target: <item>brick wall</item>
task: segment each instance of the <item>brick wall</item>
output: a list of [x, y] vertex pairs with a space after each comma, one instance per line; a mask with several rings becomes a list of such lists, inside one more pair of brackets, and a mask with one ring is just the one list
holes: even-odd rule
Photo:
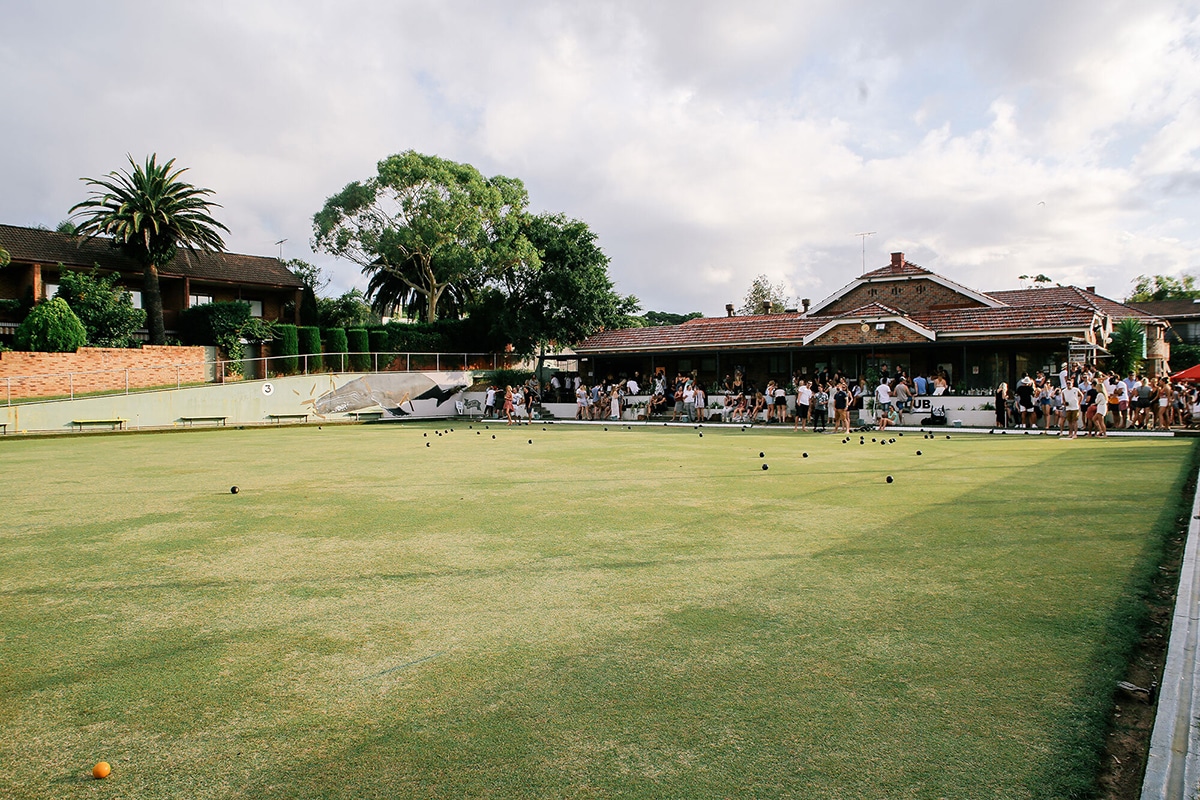
[[911, 279], [904, 281], [886, 281], [863, 284], [853, 289], [846, 295], [820, 311], [819, 316], [836, 316], [874, 302], [911, 314], [937, 307], [982, 307], [983, 304], [929, 279]]
[[874, 344], [931, 343], [927, 337], [898, 323], [889, 321], [885, 323], [886, 327], [884, 331], [876, 331], [874, 322], [870, 323], [868, 332], [862, 333], [860, 323], [837, 325], [808, 346], [818, 346], [855, 345], [865, 347]]
[[59, 396], [92, 392], [154, 387], [203, 382], [207, 380], [205, 347], [145, 346], [139, 349], [107, 348], [82, 348], [73, 353], [0, 352], [0, 393], [13, 399]]

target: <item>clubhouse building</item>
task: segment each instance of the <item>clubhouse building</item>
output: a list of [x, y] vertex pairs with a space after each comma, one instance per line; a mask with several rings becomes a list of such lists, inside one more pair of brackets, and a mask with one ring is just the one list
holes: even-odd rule
[[908, 261], [902, 253], [893, 253], [889, 265], [867, 272], [813, 306], [806, 299], [801, 310], [736, 317], [730, 304], [727, 317], [694, 319], [680, 325], [602, 331], [575, 347], [584, 380], [614, 376], [697, 371], [706, 386], [739, 369], [758, 386], [796, 374], [814, 376], [826, 370], [857, 376], [884, 365], [913, 374], [946, 373], [955, 394], [988, 393], [1001, 382], [1015, 383], [1025, 373], [1056, 373], [1064, 362], [1104, 364], [1109, 355], [1105, 345], [1116, 323], [1131, 317], [1142, 323], [1146, 333], [1145, 371], [1156, 376], [1168, 372], [1169, 347], [1165, 336], [1170, 324], [1164, 318], [1096, 294], [1093, 287], [1064, 286], [985, 292], [974, 290]]

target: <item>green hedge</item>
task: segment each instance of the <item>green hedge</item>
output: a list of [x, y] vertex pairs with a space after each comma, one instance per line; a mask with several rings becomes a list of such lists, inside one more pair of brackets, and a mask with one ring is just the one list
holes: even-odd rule
[[327, 371], [346, 371], [348, 364], [345, 355], [348, 350], [348, 342], [346, 330], [342, 328], [330, 328], [325, 330], [325, 367]]
[[321, 365], [319, 357], [322, 351], [320, 327], [312, 326], [300, 326], [298, 330], [299, 344], [299, 355], [319, 356], [315, 359], [313, 358], [301, 359], [308, 371], [318, 371]]
[[42, 302], [35, 306], [17, 329], [15, 335], [15, 342], [18, 349], [27, 351], [44, 352], [74, 352], [86, 343], [87, 333], [81, 321], [64, 300], [56, 297]]
[[369, 349], [373, 352], [390, 352], [388, 332], [385, 329], [379, 328], [368, 330], [369, 342]]
[[275, 355], [280, 357], [273, 361], [275, 371], [282, 375], [294, 374], [298, 371], [299, 361], [297, 357], [300, 351], [299, 346], [299, 335], [297, 326], [290, 324], [281, 324], [276, 327], [278, 339], [274, 347]]
[[368, 331], [362, 328], [353, 328], [347, 330], [348, 349], [351, 354], [350, 359], [350, 366], [353, 371], [365, 372], [371, 369], [370, 343]]

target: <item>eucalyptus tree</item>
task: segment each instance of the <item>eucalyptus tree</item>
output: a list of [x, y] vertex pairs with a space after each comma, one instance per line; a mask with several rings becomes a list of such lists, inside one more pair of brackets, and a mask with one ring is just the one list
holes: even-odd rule
[[375, 177], [350, 183], [329, 199], [314, 217], [314, 243], [317, 248], [356, 263], [371, 277], [383, 272], [423, 300], [425, 321], [437, 320], [439, 304], [448, 291], [464, 292], [483, 285], [518, 264], [536, 263], [537, 254], [520, 229], [528, 201], [526, 190], [519, 180], [498, 176], [486, 179], [475, 167], [407, 150], [379, 161]]
[[143, 306], [146, 311], [151, 344], [165, 344], [162, 298], [159, 283], [159, 271], [172, 261], [181, 247], [216, 252], [225, 248], [219, 231], [229, 230], [211, 216], [210, 209], [221, 207], [207, 198], [214, 192], [180, 180], [186, 168], [175, 168], [175, 158], [161, 165], [153, 154], [140, 166], [128, 155], [130, 170], [111, 171], [104, 179], [81, 178], [92, 189], [89, 198], [70, 208], [71, 217], [78, 220], [76, 233], [88, 237], [109, 236], [113, 244], [139, 262], [143, 268]]

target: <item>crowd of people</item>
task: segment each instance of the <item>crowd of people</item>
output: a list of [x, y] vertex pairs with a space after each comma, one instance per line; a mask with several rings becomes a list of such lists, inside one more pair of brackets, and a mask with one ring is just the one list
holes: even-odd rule
[[1187, 427], [1200, 422], [1200, 389], [1181, 384], [1174, 385], [1165, 377], [1152, 377], [1130, 372], [1123, 378], [1115, 372], [1106, 372], [1092, 365], [1078, 365], [1072, 370], [1064, 363], [1060, 372], [1051, 377], [1040, 371], [1032, 378], [1026, 373], [1011, 391], [1007, 383], [1001, 383], [995, 394], [996, 429], [1013, 427], [1049, 433], [1053, 429], [1069, 438], [1076, 438], [1082, 430], [1085, 436], [1104, 437], [1109, 430], [1167, 430], [1173, 427]]
[[[590, 386], [577, 375], [567, 379], [556, 373], [544, 388], [533, 378], [521, 386], [489, 387], [485, 394], [484, 417], [506, 419], [509, 424], [531, 424], [543, 394], [553, 403], [574, 399], [576, 420], [620, 420], [634, 401], [640, 418], [682, 422], [718, 421], [747, 424], [785, 424], [791, 420], [794, 431], [824, 432], [831, 423], [835, 432], [850, 432], [852, 411], [865, 408], [865, 399], [872, 398], [875, 424], [880, 429], [903, 422], [916, 397], [948, 395], [951, 387], [946, 373], [910, 376], [900, 367], [892, 375], [884, 363], [877, 384], [870, 389], [867, 379], [824, 370], [813, 376], [798, 373], [785, 382], [771, 379], [760, 389], [739, 369], [706, 390], [695, 373], [678, 372], [672, 380], [661, 369], [644, 381], [639, 373], [617, 379], [610, 375]], [[1112, 429], [1152, 430], [1200, 424], [1200, 389], [1171, 384], [1169, 380], [1130, 373], [1126, 378], [1083, 363], [1070, 368], [1065, 362], [1060, 372], [1049, 377], [1040, 371], [1034, 376], [1025, 375], [1012, 389], [1004, 382], [995, 391], [996, 428], [1019, 427], [1049, 433], [1052, 429], [1071, 438], [1082, 435], [1103, 437]], [[795, 395], [794, 410], [789, 409], [788, 395]]]

